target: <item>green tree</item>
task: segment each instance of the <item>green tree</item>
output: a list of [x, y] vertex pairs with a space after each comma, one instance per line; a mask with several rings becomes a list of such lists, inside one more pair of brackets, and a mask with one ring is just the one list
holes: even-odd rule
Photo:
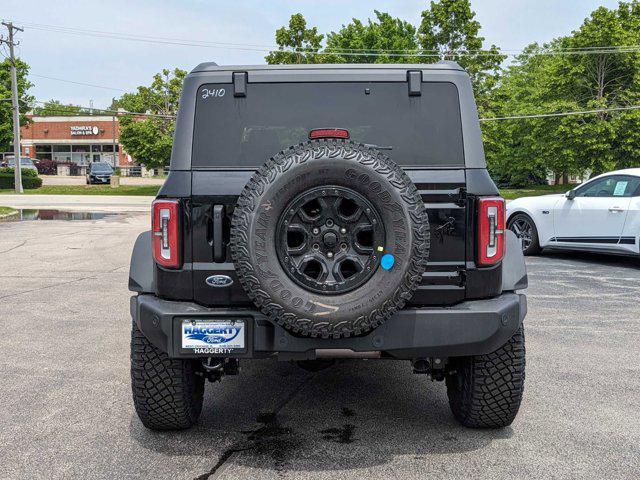
[[170, 160], [172, 141], [182, 84], [187, 72], [179, 69], [170, 70], [166, 69], [154, 76], [150, 86], [140, 86], [135, 93], [126, 93], [112, 103], [111, 109], [123, 108], [127, 112], [145, 114], [149, 115], [138, 115], [126, 114], [120, 116], [120, 141], [128, 153], [145, 166], [153, 168], [167, 166]]
[[284, 26], [277, 30], [275, 35], [279, 50], [270, 52], [265, 58], [267, 64], [306, 64], [319, 63], [319, 57], [317, 54], [321, 48], [324, 35], [318, 33], [317, 27], [307, 28], [307, 22], [302, 14], [298, 13], [291, 16], [289, 23], [288, 28]]
[[[625, 45], [636, 45], [640, 43], [640, 2], [634, 1], [620, 4], [618, 9], [597, 8], [584, 22], [578, 30], [542, 46], [531, 44], [505, 71], [498, 88], [491, 94], [490, 116], [498, 116], [606, 109], [640, 104], [640, 57], [636, 52], [622, 52], [606, 47]], [[483, 128], [487, 158], [491, 171], [505, 183], [520, 185], [534, 181], [531, 174], [553, 172], [557, 180], [572, 174], [599, 173], [613, 169], [640, 165], [640, 135], [637, 128], [640, 112], [630, 111], [538, 119], [524, 119], [484, 123]]]
[[[10, 151], [13, 136], [13, 124], [11, 94], [11, 86], [10, 59], [5, 59], [0, 65], [0, 151]], [[33, 101], [33, 97], [26, 92], [34, 85], [28, 79], [29, 66], [21, 60], [16, 59], [18, 87], [18, 96], [21, 115], [20, 120], [21, 125], [28, 121], [25, 114], [30, 107]]]
[[[488, 96], [498, 81], [502, 63], [506, 57], [500, 53], [499, 48], [494, 45], [484, 48], [484, 37], [480, 36], [481, 25], [475, 18], [475, 13], [471, 10], [470, 0], [440, 0], [431, 2], [429, 9], [422, 11], [422, 19], [418, 32], [418, 39], [420, 46], [424, 51], [425, 55], [435, 55], [444, 60], [452, 60], [458, 62], [471, 76], [478, 104], [482, 112], [488, 107]], [[433, 57], [425, 56], [423, 61], [433, 61]]]
[[96, 114], [97, 112], [78, 106], [70, 104], [63, 104], [57, 100], [51, 100], [46, 102], [41, 106], [34, 107], [32, 111], [35, 115], [43, 116], [72, 115], [80, 114], [87, 115]]
[[[366, 23], [356, 19], [341, 28], [338, 32], [332, 32], [327, 35], [326, 55], [321, 59], [325, 62], [350, 63], [413, 63], [419, 58], [414, 52], [418, 49], [416, 34], [416, 28], [409, 23], [386, 13], [375, 10], [376, 21], [368, 19]], [[389, 52], [381, 55], [380, 51]]]

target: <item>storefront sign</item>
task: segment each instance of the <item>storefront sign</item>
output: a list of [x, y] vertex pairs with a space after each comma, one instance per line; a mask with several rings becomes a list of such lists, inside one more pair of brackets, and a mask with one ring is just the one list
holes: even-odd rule
[[72, 136], [87, 136], [98, 135], [99, 131], [98, 126], [70, 126], [70, 132]]

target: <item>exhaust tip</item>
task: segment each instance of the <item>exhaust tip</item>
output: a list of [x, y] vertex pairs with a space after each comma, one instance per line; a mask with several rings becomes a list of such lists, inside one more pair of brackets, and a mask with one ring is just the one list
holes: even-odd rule
[[427, 374], [431, 372], [431, 363], [429, 359], [425, 358], [420, 358], [412, 361], [413, 372], [417, 374]]

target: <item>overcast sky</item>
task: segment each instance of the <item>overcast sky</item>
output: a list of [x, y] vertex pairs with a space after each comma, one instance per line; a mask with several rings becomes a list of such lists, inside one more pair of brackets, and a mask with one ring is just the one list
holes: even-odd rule
[[[336, 30], [353, 18], [365, 19], [373, 15], [374, 8], [419, 24], [420, 14], [428, 2], [414, 0], [382, 1], [294, 0], [243, 1], [226, 2], [199, 0], [26, 0], [3, 0], [0, 16], [25, 27], [24, 33], [18, 33], [18, 53], [31, 67], [31, 80], [36, 86], [30, 91], [39, 100], [57, 99], [63, 102], [89, 106], [90, 100], [99, 109], [109, 105], [112, 97], [149, 82], [153, 74], [166, 67], [178, 67], [187, 70], [204, 61], [214, 61], [220, 64], [243, 64], [264, 63], [264, 52], [235, 49], [146, 43], [40, 30], [27, 24], [42, 24], [89, 30], [234, 44], [274, 45], [274, 31], [287, 22], [292, 13], [302, 12], [311, 26], [318, 26], [321, 32]], [[578, 28], [586, 16], [598, 6], [615, 7], [618, 0], [471, 0], [488, 43], [493, 43], [506, 50], [519, 49], [533, 41], [544, 42]], [[72, 84], [34, 76], [44, 76], [109, 87], [115, 90]]]

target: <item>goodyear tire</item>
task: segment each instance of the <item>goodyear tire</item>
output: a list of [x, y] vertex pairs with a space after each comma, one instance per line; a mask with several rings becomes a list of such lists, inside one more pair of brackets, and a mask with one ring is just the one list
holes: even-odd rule
[[[338, 338], [367, 333], [377, 327], [405, 305], [420, 283], [428, 258], [430, 233], [427, 214], [419, 193], [404, 171], [380, 151], [345, 140], [316, 140], [300, 144], [274, 156], [252, 177], [241, 194], [233, 216], [231, 236], [231, 252], [237, 274], [248, 296], [263, 313], [288, 330], [302, 336]], [[301, 246], [290, 244], [294, 237]]]

